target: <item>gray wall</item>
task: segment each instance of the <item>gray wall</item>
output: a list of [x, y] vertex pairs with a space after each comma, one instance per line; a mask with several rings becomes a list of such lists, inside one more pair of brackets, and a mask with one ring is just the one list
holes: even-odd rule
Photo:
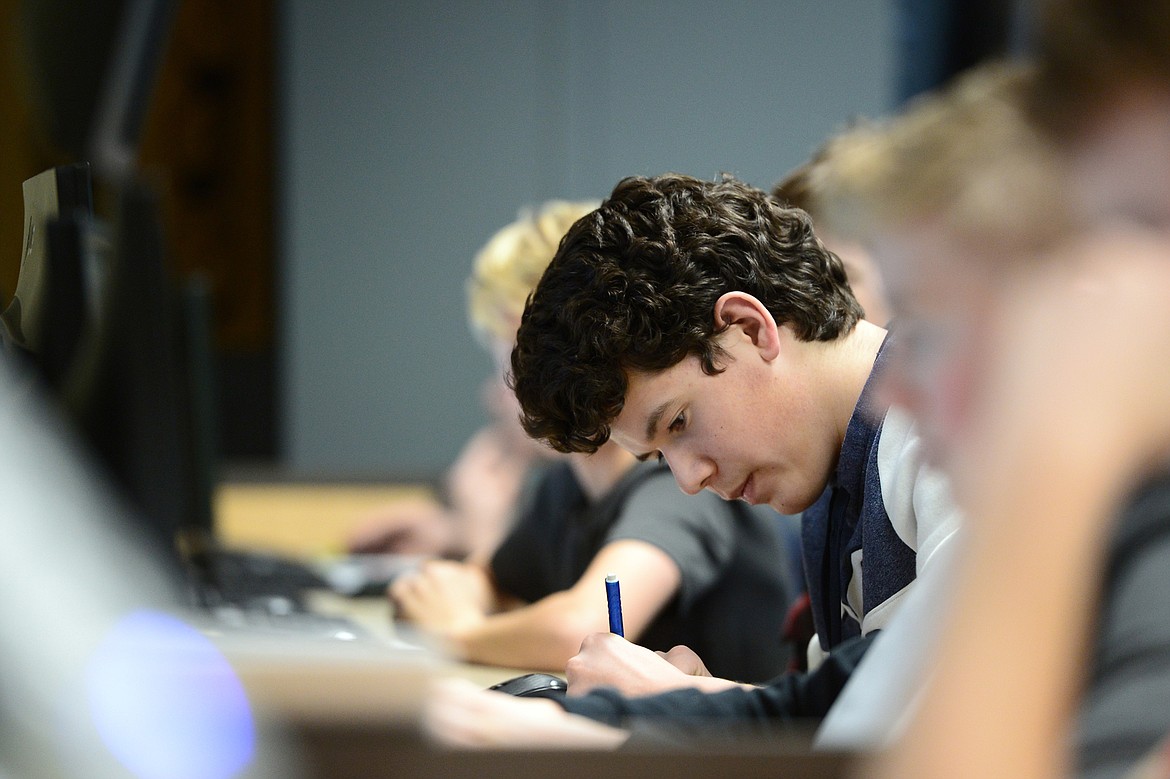
[[283, 7], [285, 34], [281, 165], [282, 197], [284, 462], [296, 473], [417, 478], [438, 475], [483, 418], [476, 391], [490, 364], [469, 336], [464, 313], [464, 279], [476, 249], [523, 206], [554, 197], [602, 198], [622, 176], [677, 171], [710, 178], [725, 170], [765, 189], [806, 157], [824, 137], [855, 116], [882, 114], [892, 102], [894, 71], [893, 9], [890, 0], [571, 2], [564, 0], [480, 2], [444, 0], [290, 0]]

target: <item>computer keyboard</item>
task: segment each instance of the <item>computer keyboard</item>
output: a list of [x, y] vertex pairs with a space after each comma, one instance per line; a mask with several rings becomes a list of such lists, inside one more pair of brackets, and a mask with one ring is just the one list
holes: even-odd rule
[[357, 642], [374, 640], [373, 635], [363, 627], [345, 617], [295, 610], [285, 611], [222, 605], [209, 609], [215, 627], [224, 632], [246, 632], [253, 635], [278, 637], [283, 636], [331, 641]]
[[[353, 597], [363, 594], [353, 587], [354, 575], [337, 577], [337, 561], [321, 566], [271, 553], [220, 548], [205, 552], [191, 565], [198, 607], [210, 617], [209, 629], [224, 635], [247, 634], [256, 637], [266, 636], [270, 638], [292, 637], [355, 643], [385, 642], [358, 622], [347, 617], [311, 611], [306, 604], [311, 591], [328, 591], [344, 596]], [[352, 562], [375, 578], [391, 573], [385, 561], [373, 566], [370, 560]], [[418, 561], [404, 559], [396, 561], [397, 571]], [[375, 593], [383, 598], [384, 584]]]
[[312, 567], [300, 561], [269, 553], [216, 549], [206, 554], [197, 566], [206, 604], [212, 607], [232, 606], [251, 611], [283, 612], [288, 613], [304, 611], [304, 596], [307, 590], [327, 588], [328, 584]]

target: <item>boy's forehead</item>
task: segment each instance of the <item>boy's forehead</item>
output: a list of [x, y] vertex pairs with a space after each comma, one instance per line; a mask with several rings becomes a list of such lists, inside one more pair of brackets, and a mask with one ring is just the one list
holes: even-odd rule
[[674, 392], [689, 385], [703, 372], [700, 360], [697, 355], [688, 355], [680, 361], [664, 369], [653, 371], [626, 369], [626, 383], [625, 402], [627, 406], [632, 402], [644, 402], [647, 398], [660, 397], [665, 394]]
[[652, 372], [633, 370], [626, 370], [626, 386], [622, 410], [619, 416], [628, 419], [637, 414], [645, 415], [650, 404], [662, 402], [663, 396], [672, 393], [682, 380], [681, 372], [677, 370], [681, 363], [663, 370]]

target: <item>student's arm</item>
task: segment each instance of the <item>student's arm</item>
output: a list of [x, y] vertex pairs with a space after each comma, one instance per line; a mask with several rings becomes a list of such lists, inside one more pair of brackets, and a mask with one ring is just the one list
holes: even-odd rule
[[521, 698], [484, 690], [464, 679], [444, 679], [433, 686], [423, 715], [423, 726], [432, 739], [446, 746], [466, 749], [539, 748], [616, 749], [628, 739], [629, 732], [586, 718], [568, 713], [553, 701], [536, 698]]
[[682, 735], [694, 728], [711, 737], [718, 735], [734, 738], [745, 726], [769, 730], [795, 720], [810, 722], [824, 717], [868, 650], [878, 638], [879, 632], [852, 638], [839, 644], [814, 671], [809, 673], [785, 673], [762, 686], [737, 685], [720, 691], [706, 692], [693, 688], [679, 688], [648, 696], [625, 696], [611, 688], [603, 687], [583, 695], [569, 694], [560, 703], [567, 711], [612, 725], [630, 725], [641, 720], [656, 722], [660, 730], [672, 730]]
[[512, 610], [494, 614], [457, 609], [461, 593], [438, 579], [425, 575], [396, 582], [391, 593], [402, 615], [448, 642], [455, 653], [471, 662], [563, 672], [567, 660], [577, 652], [585, 636], [608, 628], [608, 617], [604, 576], [616, 573], [622, 582], [623, 621], [626, 635], [636, 641], [657, 614], [676, 595], [682, 575], [674, 561], [656, 546], [636, 540], [613, 541], [599, 551], [579, 581], [568, 589]]
[[874, 775], [884, 778], [937, 775], [956, 777], [1060, 777], [1069, 773], [1065, 748], [1085, 662], [1087, 638], [1104, 540], [1101, 529], [1112, 489], [1098, 479], [1101, 471], [1090, 466], [1074, 471], [1081, 477], [1056, 488], [1075, 473], [1066, 457], [1060, 461], [1029, 462], [1027, 481], [984, 492], [988, 504], [972, 502], [970, 542], [958, 569], [956, 595], [946, 620], [930, 684], [910, 727]]
[[648, 697], [626, 698], [609, 688], [582, 696], [569, 695], [560, 701], [518, 698], [483, 690], [461, 679], [442, 680], [433, 690], [424, 713], [424, 728], [440, 743], [465, 748], [568, 748], [613, 749], [622, 747], [633, 736], [631, 747], [641, 744], [664, 746], [692, 745], [699, 739], [726, 739], [733, 742], [750, 733], [775, 735], [776, 729], [791, 725], [807, 727], [810, 721], [823, 717], [874, 639], [873, 635], [846, 640], [813, 674], [785, 674], [764, 687], [728, 690], [718, 694], [706, 694], [694, 689], [682, 689]]

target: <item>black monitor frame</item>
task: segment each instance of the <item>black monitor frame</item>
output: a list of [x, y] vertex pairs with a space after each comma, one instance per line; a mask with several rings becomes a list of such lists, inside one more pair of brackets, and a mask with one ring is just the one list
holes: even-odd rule
[[[77, 223], [92, 219], [94, 214], [92, 178], [89, 163], [82, 162], [50, 168], [23, 182], [24, 228], [21, 259], [16, 291], [0, 317], [0, 338], [10, 350], [28, 354], [38, 364], [46, 344], [52, 344], [54, 362], [63, 358], [62, 349], [71, 354], [73, 345], [64, 343], [67, 337], [75, 340], [88, 314], [84, 288], [88, 285], [85, 253], [89, 248], [83, 243], [73, 246], [66, 227], [57, 233], [55, 247], [49, 226], [54, 222]], [[51, 371], [59, 373], [62, 366], [54, 365]], [[82, 296], [76, 299], [77, 287], [82, 288]]]

